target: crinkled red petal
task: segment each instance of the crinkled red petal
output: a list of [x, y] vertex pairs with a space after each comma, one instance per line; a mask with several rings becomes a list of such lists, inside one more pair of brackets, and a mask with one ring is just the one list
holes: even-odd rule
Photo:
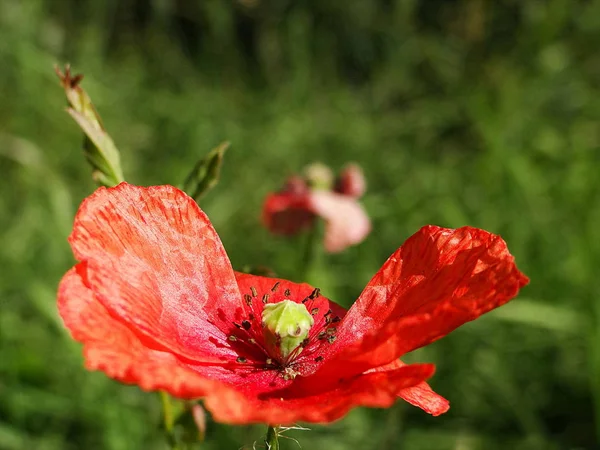
[[217, 387], [216, 383], [200, 376], [180, 362], [172, 353], [149, 349], [140, 340], [127, 326], [110, 315], [103, 305], [95, 299], [92, 291], [84, 283], [85, 275], [85, 263], [81, 263], [67, 272], [60, 284], [58, 292], [58, 306], [60, 315], [75, 340], [83, 343], [84, 349], [85, 364], [88, 369], [104, 371], [107, 375], [124, 383], [138, 384], [143, 390], [163, 390], [177, 397], [188, 398], [200, 397], [214, 391]]
[[417, 385], [434, 374], [435, 366], [428, 364], [418, 364], [405, 366], [394, 370], [375, 372], [339, 380], [334, 389], [322, 391], [315, 385], [314, 393], [290, 389], [280, 391], [261, 398], [247, 396], [236, 390], [221, 391], [218, 396], [207, 396], [205, 403], [217, 421], [236, 424], [255, 423], [259, 422], [286, 425], [290, 425], [300, 421], [318, 423], [328, 423], [343, 417], [350, 409], [360, 406], [387, 408], [391, 406], [397, 399], [400, 392], [407, 388]]
[[479, 229], [464, 227], [456, 230], [427, 225], [406, 241], [404, 245], [392, 255], [368, 284], [341, 324], [338, 336], [354, 335], [357, 341], [328, 362], [334, 371], [347, 364], [358, 372], [388, 363], [408, 352], [423, 346], [447, 334], [459, 326], [507, 302], [516, 296], [520, 288], [528, 283], [528, 278], [517, 269], [504, 241], [500, 237]]
[[371, 224], [368, 216], [363, 208], [357, 200], [351, 197], [332, 192], [315, 190], [310, 193], [311, 204], [311, 208], [314, 213], [325, 219], [326, 225], [324, 244], [326, 251], [333, 253], [342, 251], [348, 247], [359, 243], [363, 241], [369, 233], [371, 229]]
[[110, 313], [153, 342], [191, 360], [219, 362], [235, 360], [236, 354], [227, 346], [222, 344], [226, 339], [226, 328], [241, 305], [240, 296], [231, 265], [218, 236], [206, 216], [189, 196], [172, 186], [139, 187], [123, 183], [114, 188], [100, 188], [83, 202], [75, 218], [74, 228], [69, 240], [77, 259], [86, 263], [89, 284], [96, 298]]

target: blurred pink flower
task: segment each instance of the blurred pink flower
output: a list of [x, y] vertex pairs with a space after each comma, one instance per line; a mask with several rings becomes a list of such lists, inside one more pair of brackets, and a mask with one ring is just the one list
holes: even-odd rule
[[[366, 191], [366, 184], [361, 168], [354, 164], [350, 164], [342, 171], [339, 178], [335, 183], [335, 191], [324, 188], [326, 183], [315, 183], [310, 176], [306, 179], [295, 175], [289, 178], [281, 191], [269, 194], [266, 199], [263, 208], [263, 222], [272, 233], [286, 235], [293, 235], [313, 226], [317, 216], [324, 219], [326, 223], [324, 246], [326, 251], [332, 253], [340, 252], [349, 246], [360, 243], [367, 236], [371, 229], [370, 219], [357, 199]], [[307, 171], [308, 175], [315, 173], [314, 165]]]

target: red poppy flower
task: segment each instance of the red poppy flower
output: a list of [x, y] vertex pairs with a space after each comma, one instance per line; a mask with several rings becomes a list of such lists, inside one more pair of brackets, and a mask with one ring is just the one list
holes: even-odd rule
[[219, 421], [234, 423], [262, 422], [287, 425], [298, 421], [327, 422], [340, 418], [354, 406], [388, 407], [399, 397], [437, 416], [448, 409], [448, 402], [433, 392], [425, 382], [434, 372], [433, 364], [403, 365], [398, 358], [443, 336], [457, 327], [510, 300], [528, 280], [517, 268], [502, 239], [484, 231], [468, 227], [453, 230], [430, 226], [422, 228], [388, 259], [347, 312], [309, 285], [234, 272], [218, 236], [204, 213], [190, 197], [172, 186], [138, 187], [123, 183], [114, 188], [100, 188], [80, 205], [69, 241], [79, 263], [64, 276], [58, 291], [59, 312], [74, 338], [83, 343], [86, 368], [101, 370], [111, 377], [150, 390], [163, 390], [179, 398], [205, 398], [205, 405]]
[[[362, 242], [369, 233], [371, 229], [370, 221], [365, 211], [357, 200], [365, 191], [366, 185], [362, 172], [357, 165], [349, 165], [342, 171], [333, 191], [319, 188], [311, 188], [303, 178], [296, 176], [291, 177], [280, 192], [268, 195], [265, 201], [263, 209], [263, 221], [269, 230], [276, 234], [293, 235], [314, 225], [314, 221], [317, 216], [323, 218], [326, 223], [324, 243], [325, 250], [331, 253], [339, 252], [350, 246]], [[317, 169], [322, 170], [320, 165]]]

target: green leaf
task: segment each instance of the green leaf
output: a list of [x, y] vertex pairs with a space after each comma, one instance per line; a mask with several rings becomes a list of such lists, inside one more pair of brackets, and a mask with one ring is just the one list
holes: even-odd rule
[[182, 189], [198, 202], [204, 195], [216, 185], [219, 179], [224, 153], [229, 148], [230, 142], [223, 142], [213, 149], [202, 159], [197, 162], [195, 166], [182, 185]]

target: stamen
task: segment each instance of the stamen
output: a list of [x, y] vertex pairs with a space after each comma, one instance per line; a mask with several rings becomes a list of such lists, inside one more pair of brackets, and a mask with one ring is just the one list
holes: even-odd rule
[[251, 324], [248, 320], [244, 320], [243, 322], [242, 320], [242, 325], [241, 325], [246, 331], [250, 329], [251, 328]]
[[250, 306], [252, 305], [252, 297], [248, 294], [244, 294], [244, 299], [247, 305]]
[[336, 336], [335, 335], [331, 335], [327, 337], [327, 340], [329, 344], [331, 344], [336, 340]]
[[315, 309], [314, 307], [311, 311], [311, 315], [313, 315], [313, 316], [317, 314], [319, 310], [319, 309], [315, 307]]
[[319, 297], [320, 295], [320, 288], [315, 288], [309, 296], [310, 299], [314, 299]]
[[297, 371], [293, 368], [291, 367], [285, 367], [282, 374], [283, 377], [286, 381], [294, 379], [296, 376], [300, 374], [301, 373]]
[[319, 356], [315, 358], [315, 362], [319, 362], [323, 361], [324, 357], [323, 356]]
[[247, 359], [245, 357], [239, 356], [238, 358], [237, 356], [236, 362], [243, 364], [247, 362]]
[[284, 292], [284, 294], [287, 298], [288, 297], [292, 294], [291, 293], [290, 289], [286, 289]]
[[276, 292], [277, 288], [279, 287], [280, 283], [278, 280], [271, 289], [272, 292]]
[[264, 294], [262, 298], [262, 303], [265, 304], [268, 302], [270, 296], [268, 295], [270, 294]]
[[251, 286], [250, 288], [252, 293], [252, 296], [255, 297], [257, 296], [257, 291], [255, 287]]
[[337, 330], [337, 328], [335, 327], [330, 327], [326, 329], [326, 334], [331, 336], [332, 335], [336, 334]]
[[342, 320], [341, 319], [339, 316], [335, 316], [332, 320], [332, 323], [336, 323]]
[[237, 337], [233, 335], [230, 335], [228, 338], [228, 340], [232, 342], [236, 342], [237, 341]]

